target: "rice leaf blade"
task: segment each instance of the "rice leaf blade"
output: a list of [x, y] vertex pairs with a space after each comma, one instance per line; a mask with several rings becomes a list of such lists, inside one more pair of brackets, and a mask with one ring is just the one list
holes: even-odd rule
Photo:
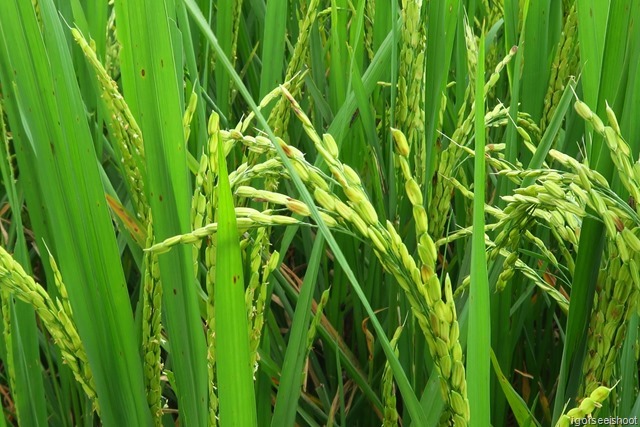
[[253, 368], [250, 363], [249, 336], [249, 329], [245, 302], [243, 269], [238, 230], [222, 141], [220, 139], [218, 151], [219, 177], [218, 186], [218, 221], [220, 225], [217, 237], [217, 260], [215, 294], [216, 323], [215, 327], [216, 341], [216, 357], [217, 387], [220, 403], [219, 416], [221, 425], [228, 426], [250, 427], [257, 425], [256, 405], [253, 378]]
[[529, 426], [534, 425], [538, 427], [541, 425], [534, 418], [523, 399], [515, 390], [503, 373], [493, 351], [491, 351], [491, 360], [495, 373], [498, 378], [499, 383], [502, 390], [505, 395], [519, 426]]
[[479, 46], [476, 87], [474, 188], [472, 249], [471, 278], [469, 301], [469, 324], [468, 328], [467, 369], [469, 393], [470, 419], [473, 425], [490, 425], [491, 396], [490, 391], [490, 363], [491, 323], [489, 289], [484, 231], [485, 227], [484, 209], [486, 172], [485, 167], [485, 157], [484, 82], [484, 36], [480, 37]]
[[288, 9], [288, 1], [284, 0], [272, 0], [267, 3], [265, 20], [264, 35], [264, 44], [262, 48], [262, 71], [260, 75], [260, 98], [264, 97], [269, 91], [276, 87], [282, 79], [284, 63], [287, 7]]

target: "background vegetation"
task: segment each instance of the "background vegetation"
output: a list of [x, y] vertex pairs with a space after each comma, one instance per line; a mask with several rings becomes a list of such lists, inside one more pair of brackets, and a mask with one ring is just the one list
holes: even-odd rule
[[428, 1], [302, 0], [163, 0], [153, 1], [3, 0], [0, 15], [0, 227], [0, 286], [2, 321], [0, 352], [1, 426], [179, 425], [190, 426], [440, 426], [569, 425], [571, 417], [638, 416], [638, 296], [640, 252], [639, 184], [640, 2], [633, 0], [432, 0]]

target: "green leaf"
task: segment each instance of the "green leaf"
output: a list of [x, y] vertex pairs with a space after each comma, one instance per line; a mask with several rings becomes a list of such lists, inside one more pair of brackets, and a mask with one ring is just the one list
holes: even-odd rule
[[243, 266], [234, 207], [229, 181], [223, 144], [220, 138], [218, 150], [219, 175], [218, 180], [218, 232], [217, 237], [215, 298], [216, 322], [215, 326], [216, 342], [216, 370], [219, 401], [219, 419], [222, 426], [230, 426], [249, 427], [257, 425], [256, 407], [253, 380], [253, 369], [250, 362], [249, 337], [249, 330], [244, 292]]
[[475, 140], [474, 189], [471, 279], [469, 301], [469, 315], [467, 361], [467, 370], [470, 412], [471, 421], [472, 425], [490, 425], [491, 396], [490, 391], [490, 360], [491, 326], [489, 290], [484, 232], [485, 228], [484, 208], [486, 171], [485, 166], [485, 152], [484, 85], [484, 36], [481, 36], [479, 43], [478, 63], [476, 83]]
[[503, 392], [505, 395], [512, 411], [520, 427], [523, 427], [532, 425], [541, 426], [535, 419], [521, 396], [516, 392], [503, 373], [493, 351], [491, 351], [491, 361], [496, 375]]

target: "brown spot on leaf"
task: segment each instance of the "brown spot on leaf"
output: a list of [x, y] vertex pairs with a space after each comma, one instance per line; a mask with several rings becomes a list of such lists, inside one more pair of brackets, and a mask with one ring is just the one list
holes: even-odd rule
[[146, 73], [145, 69], [141, 69], [141, 76], [144, 77], [145, 77]]

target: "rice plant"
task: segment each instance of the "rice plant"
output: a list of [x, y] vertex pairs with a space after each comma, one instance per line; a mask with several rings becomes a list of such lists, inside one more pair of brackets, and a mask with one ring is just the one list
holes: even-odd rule
[[297, 1], [115, 0], [98, 2], [3, 0], [0, 15], [0, 305], [2, 332], [0, 340], [0, 426], [472, 426], [567, 426], [588, 423], [635, 425], [640, 414], [639, 361], [640, 212], [639, 107], [640, 1], [520, 1], [508, 0]]

